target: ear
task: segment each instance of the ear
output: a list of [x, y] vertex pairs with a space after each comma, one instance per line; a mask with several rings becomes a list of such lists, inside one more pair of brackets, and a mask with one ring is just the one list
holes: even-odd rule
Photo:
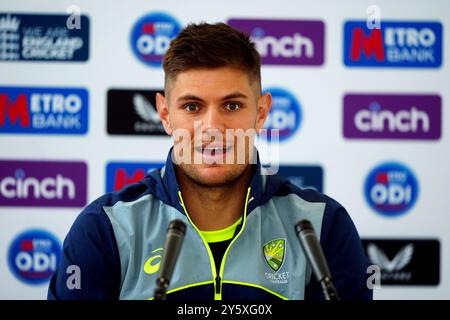
[[266, 92], [258, 98], [258, 106], [256, 123], [256, 127], [255, 129], [259, 132], [263, 127], [266, 119], [270, 111], [270, 109], [272, 105], [272, 97], [270, 93]]
[[173, 131], [170, 123], [169, 112], [168, 104], [166, 99], [164, 95], [157, 93], [156, 96], [156, 107], [165, 130], [168, 135], [172, 135], [172, 131]]

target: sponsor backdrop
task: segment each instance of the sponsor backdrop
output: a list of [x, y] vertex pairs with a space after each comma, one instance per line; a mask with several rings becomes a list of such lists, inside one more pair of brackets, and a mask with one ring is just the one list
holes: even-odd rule
[[[280, 159], [280, 172], [298, 185], [319, 190], [337, 199], [348, 209], [363, 239], [365, 249], [371, 261], [381, 269], [381, 287], [374, 293], [375, 299], [450, 299], [450, 277], [445, 271], [450, 269], [450, 204], [447, 193], [450, 189], [449, 92], [449, 53], [450, 1], [437, 1], [255, 1], [146, 1], [130, 0], [125, 3], [106, 1], [0, 1], [0, 299], [45, 299], [48, 280], [58, 263], [63, 240], [75, 218], [86, 205], [101, 195], [143, 178], [147, 171], [162, 166], [172, 141], [164, 133], [155, 108], [155, 93], [163, 89], [162, 57], [171, 41], [188, 22], [224, 22], [250, 34], [262, 57], [263, 90], [271, 91], [275, 101], [265, 127], [280, 129], [279, 156], [263, 156], [263, 160]], [[270, 145], [270, 135], [262, 144]]]

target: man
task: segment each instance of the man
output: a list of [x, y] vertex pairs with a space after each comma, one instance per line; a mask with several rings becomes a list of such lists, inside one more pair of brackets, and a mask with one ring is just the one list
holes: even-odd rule
[[[315, 191], [298, 188], [279, 175], [269, 175], [262, 169], [253, 146], [254, 133], [259, 133], [272, 105], [270, 93], [261, 94], [260, 57], [247, 36], [222, 23], [191, 25], [187, 26], [172, 43], [164, 59], [165, 83], [165, 96], [157, 94], [157, 108], [166, 132], [173, 137], [174, 145], [169, 154], [164, 168], [150, 172], [143, 180], [114, 193], [107, 194], [90, 204], [78, 217], [65, 240], [61, 262], [50, 283], [48, 295], [49, 299], [153, 299], [167, 228], [172, 219], [182, 219], [187, 225], [186, 236], [168, 290], [167, 299], [323, 299], [322, 291], [314, 276], [297, 239], [294, 228], [296, 222], [302, 219], [310, 220], [318, 234], [338, 292], [343, 299], [372, 299], [372, 294], [365, 284], [367, 263], [357, 231], [345, 209], [335, 201]], [[79, 267], [81, 284], [76, 288], [66, 270], [71, 264]]]

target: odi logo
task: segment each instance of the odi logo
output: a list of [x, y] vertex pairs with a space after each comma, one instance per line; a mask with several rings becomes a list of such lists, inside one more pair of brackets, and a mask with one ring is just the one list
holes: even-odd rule
[[46, 284], [57, 268], [60, 258], [61, 247], [60, 243], [54, 235], [44, 230], [36, 229], [32, 229], [17, 235], [10, 245], [8, 253], [8, 262], [10, 270], [16, 278], [25, 283], [31, 285]]
[[111, 162], [107, 164], [106, 172], [106, 192], [110, 192], [119, 190], [126, 186], [130, 184], [135, 183], [145, 178], [146, 174], [150, 171], [154, 169], [163, 167], [165, 163], [149, 162], [142, 163], [134, 162]]
[[0, 87], [0, 133], [48, 134], [69, 134], [78, 135], [85, 134], [88, 129], [88, 93], [86, 89], [80, 88], [50, 88], [28, 87]]
[[302, 112], [301, 105], [293, 94], [286, 90], [281, 88], [268, 88], [263, 92], [270, 92], [272, 96], [272, 106], [263, 128], [268, 129], [267, 138], [272, 137], [271, 130], [278, 130], [280, 142], [286, 140], [294, 135], [298, 130], [301, 124], [302, 118]]
[[392, 21], [382, 21], [380, 29], [368, 29], [366, 21], [347, 21], [344, 27], [344, 61], [345, 65], [353, 67], [395, 67], [418, 68], [437, 68], [441, 66], [442, 62], [442, 24], [438, 22]]
[[168, 14], [158, 12], [148, 14], [137, 21], [132, 30], [131, 37], [131, 47], [136, 57], [141, 61], [149, 66], [156, 67], [160, 67], [164, 55], [168, 49], [172, 39], [176, 37], [181, 30], [181, 27], [177, 20]]
[[395, 162], [386, 162], [376, 167], [371, 171], [366, 179], [364, 189], [366, 200], [373, 210], [383, 215], [391, 217], [398, 216], [404, 214], [413, 207], [418, 197], [419, 189], [419, 185], [413, 172], [405, 165]]

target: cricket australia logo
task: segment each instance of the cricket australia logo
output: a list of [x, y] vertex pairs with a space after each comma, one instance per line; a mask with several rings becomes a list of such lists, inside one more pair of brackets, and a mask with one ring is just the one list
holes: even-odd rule
[[275, 271], [276, 272], [280, 269], [283, 263], [285, 254], [285, 247], [286, 241], [283, 239], [277, 239], [268, 243], [263, 246], [263, 251], [265, 260], [271, 269]]

